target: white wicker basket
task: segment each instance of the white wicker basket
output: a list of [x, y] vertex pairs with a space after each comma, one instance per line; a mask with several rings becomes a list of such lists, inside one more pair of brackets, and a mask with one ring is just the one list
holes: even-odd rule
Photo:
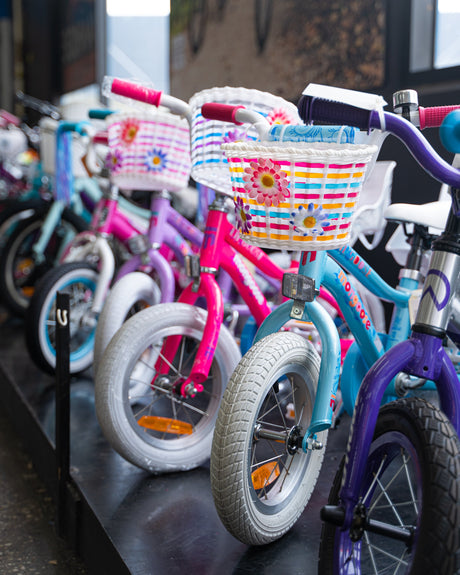
[[204, 119], [201, 113], [202, 104], [213, 102], [234, 105], [242, 105], [249, 109], [263, 114], [271, 124], [297, 124], [301, 123], [296, 107], [282, 98], [268, 93], [252, 89], [227, 87], [204, 90], [195, 94], [189, 101], [192, 113], [191, 130], [192, 177], [197, 182], [225, 194], [232, 195], [232, 187], [228, 172], [227, 160], [221, 149], [221, 143], [243, 140], [243, 141], [254, 141], [258, 139], [257, 131], [251, 126], [240, 126], [230, 123]]
[[112, 181], [122, 189], [156, 191], [167, 190], [171, 192], [179, 191], [188, 185], [191, 167], [190, 152], [190, 132], [188, 122], [171, 113], [161, 110], [150, 114], [137, 111], [124, 112], [111, 115], [107, 118], [109, 147], [108, 166], [111, 171]]
[[244, 239], [249, 243], [265, 248], [293, 250], [316, 250], [335, 249], [349, 242], [351, 226], [367, 167], [378, 150], [378, 146], [328, 143], [286, 142], [270, 142], [269, 144], [253, 143], [229, 143], [221, 145], [228, 159], [235, 199], [237, 224]]
[[[47, 175], [56, 176], [56, 132], [60, 122], [47, 117], [41, 119], [39, 123], [40, 137], [40, 157], [43, 170]], [[72, 139], [72, 163], [73, 175], [76, 177], [87, 177], [88, 175], [81, 160], [85, 152], [85, 148], [79, 140], [77, 136]]]

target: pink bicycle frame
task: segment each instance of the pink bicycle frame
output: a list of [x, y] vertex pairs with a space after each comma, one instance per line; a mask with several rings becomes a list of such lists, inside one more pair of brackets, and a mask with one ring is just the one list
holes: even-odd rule
[[[259, 326], [271, 310], [263, 294], [239, 254], [245, 257], [266, 275], [277, 279], [281, 282], [284, 270], [274, 264], [260, 248], [245, 244], [239, 237], [239, 233], [228, 220], [227, 213], [220, 210], [210, 209], [205, 230], [200, 257], [200, 272], [199, 282], [192, 281], [179, 297], [179, 302], [194, 305], [199, 297], [205, 298], [208, 313], [202, 339], [199, 346], [190, 375], [181, 385], [181, 395], [202, 391], [202, 382], [206, 380], [213, 358], [223, 320], [224, 308], [222, 293], [215, 278], [220, 267], [228, 273]], [[156, 368], [157, 375], [167, 372], [174, 358], [180, 343], [181, 336], [170, 336], [165, 340], [160, 357], [157, 361]]]

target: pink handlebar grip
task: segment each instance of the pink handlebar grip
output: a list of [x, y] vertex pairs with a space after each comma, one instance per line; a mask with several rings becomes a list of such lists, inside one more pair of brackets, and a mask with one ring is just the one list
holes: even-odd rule
[[5, 110], [1, 109], [0, 111], [0, 115], [2, 119], [6, 121], [6, 122], [15, 126], [19, 126], [21, 122], [21, 120], [16, 116], [10, 113]]
[[98, 144], [107, 145], [108, 143], [108, 132], [106, 131], [99, 131], [101, 132], [96, 132], [92, 139], [94, 144]]
[[238, 122], [235, 117], [236, 112], [240, 109], [245, 109], [245, 107], [241, 105], [235, 106], [226, 104], [212, 103], [207, 103], [202, 106], [201, 111], [204, 118], [216, 120], [233, 123], [237, 125], [242, 125], [242, 122]]
[[420, 129], [422, 130], [425, 128], [439, 127], [442, 123], [445, 117], [451, 112], [455, 110], [460, 109], [460, 105], [449, 106], [427, 107], [428, 108], [419, 107], [419, 113]]
[[152, 105], [158, 107], [160, 103], [162, 92], [151, 89], [122, 79], [114, 78], [111, 87], [111, 91], [115, 94]]

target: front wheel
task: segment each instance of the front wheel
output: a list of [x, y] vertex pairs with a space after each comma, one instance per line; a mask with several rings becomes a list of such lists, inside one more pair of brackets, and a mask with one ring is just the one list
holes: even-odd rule
[[316, 483], [324, 455], [328, 431], [323, 431], [316, 436], [323, 448], [304, 452], [297, 439], [303, 437], [310, 423], [315, 400], [320, 362], [319, 356], [311, 344], [298, 334], [286, 332], [270, 335], [262, 339], [245, 354], [232, 375], [224, 395], [216, 424], [211, 459], [211, 487], [217, 510], [222, 521], [230, 533], [245, 543], [252, 545], [266, 544], [279, 538], [292, 527], [306, 506]]
[[56, 294], [58, 291], [70, 294], [70, 374], [76, 374], [86, 370], [92, 365], [93, 355], [95, 324], [91, 315], [91, 310], [99, 276], [98, 271], [92, 266], [83, 262], [65, 263], [49, 271], [40, 281], [33, 296], [26, 318], [26, 344], [31, 357], [39, 368], [48, 373], [54, 373], [56, 368]]
[[[357, 520], [351, 530], [343, 530], [328, 523], [324, 524], [321, 538], [319, 572], [325, 575], [354, 575], [377, 573], [395, 573], [402, 575], [416, 575], [423, 573], [434, 575], [452, 575], [460, 573], [460, 509], [459, 505], [460, 485], [460, 444], [456, 433], [443, 413], [425, 401], [415, 397], [395, 401], [381, 408], [369, 454], [360, 492], [360, 515], [370, 520], [377, 520], [388, 526], [403, 528], [412, 535], [406, 542], [364, 530], [362, 519]], [[338, 505], [343, 472], [343, 461], [329, 495], [329, 504]]]
[[47, 213], [37, 213], [29, 218], [19, 222], [5, 244], [0, 260], [0, 291], [4, 305], [13, 313], [19, 315], [24, 315], [28, 307], [37, 282], [40, 278], [58, 262], [60, 255], [66, 244], [74, 235], [84, 230], [87, 226], [84, 220], [67, 208], [63, 213], [59, 223], [54, 230], [44, 251], [42, 260], [38, 261], [33, 249], [41, 234], [46, 222]]
[[161, 299], [161, 293], [160, 289], [153, 279], [147, 274], [140, 272], [133, 272], [126, 275], [116, 282], [109, 294], [105, 302], [97, 324], [95, 339], [93, 365], [94, 373], [97, 373], [97, 369], [103, 354], [109, 343], [114, 335], [127, 319], [136, 313], [145, 308], [159, 303]]
[[[203, 382], [204, 390], [186, 398], [180, 393], [181, 385], [189, 376], [201, 339], [208, 314], [202, 309], [182, 303], [164, 303], [141, 311], [129, 319], [114, 336], [103, 355], [97, 371], [95, 389], [96, 411], [99, 422], [106, 438], [115, 450], [134, 465], [154, 473], [191, 469], [204, 463], [210, 456], [212, 437], [219, 404], [229, 377], [240, 358], [238, 346], [225, 326], [221, 327], [208, 378]], [[168, 371], [158, 374], [156, 370], [157, 360], [162, 358], [163, 345], [167, 337], [173, 337], [179, 346], [172, 362], [165, 361], [169, 366]]]

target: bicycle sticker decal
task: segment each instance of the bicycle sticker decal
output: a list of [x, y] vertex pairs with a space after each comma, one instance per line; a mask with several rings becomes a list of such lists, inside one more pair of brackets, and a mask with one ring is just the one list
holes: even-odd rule
[[439, 301], [431, 285], [427, 285], [423, 293], [420, 301], [422, 301], [426, 295], [430, 296], [437, 310], [439, 311], [445, 307], [449, 301], [451, 290], [449, 281], [445, 274], [438, 270], [433, 269], [428, 272], [427, 277], [427, 284], [428, 282], [428, 276], [437, 276], [442, 283], [444, 284], [445, 288], [445, 298]]

